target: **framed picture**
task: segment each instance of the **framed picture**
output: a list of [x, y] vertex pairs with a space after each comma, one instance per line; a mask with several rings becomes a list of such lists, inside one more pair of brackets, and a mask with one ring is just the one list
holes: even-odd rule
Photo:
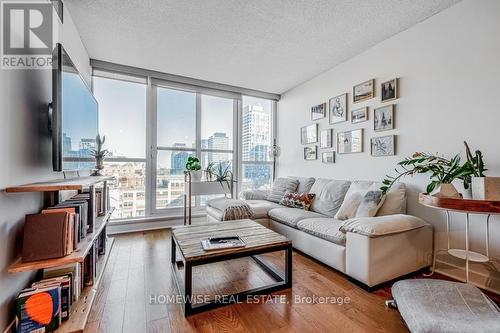
[[358, 123], [363, 122], [368, 120], [368, 107], [364, 107], [362, 108], [361, 108], [354, 110], [351, 111], [351, 123]]
[[331, 129], [325, 129], [327, 130], [322, 130], [320, 133], [320, 148], [332, 148], [332, 134], [333, 130]]
[[390, 156], [395, 155], [395, 142], [396, 138], [395, 135], [389, 135], [387, 136], [377, 137], [371, 138], [371, 155], [376, 157], [383, 156]]
[[337, 152], [340, 154], [354, 153], [358, 153], [363, 152], [363, 129], [354, 130], [343, 132], [339, 132], [337, 135]]
[[381, 131], [390, 130], [394, 129], [394, 104], [389, 105], [381, 107], [374, 109], [374, 131], [376, 132]]
[[343, 94], [329, 99], [329, 123], [332, 124], [347, 121], [347, 94]]
[[322, 155], [322, 162], [326, 164], [330, 164], [335, 163], [335, 152], [331, 151], [333, 152], [323, 152]]
[[316, 120], [321, 119], [326, 117], [326, 103], [324, 103], [311, 107], [311, 120]]
[[314, 125], [305, 126], [301, 128], [301, 142], [304, 146], [306, 144], [317, 143], [318, 141], [318, 124], [312, 124]]
[[381, 102], [385, 102], [398, 99], [399, 97], [399, 80], [398, 78], [394, 78], [394, 79], [381, 83]]
[[304, 147], [304, 160], [316, 160], [317, 158], [317, 146], [314, 146], [310, 147]]
[[355, 103], [359, 102], [373, 98], [375, 94], [374, 91], [374, 79], [370, 79], [372, 80], [369, 80], [354, 86], [353, 89], [353, 102]]

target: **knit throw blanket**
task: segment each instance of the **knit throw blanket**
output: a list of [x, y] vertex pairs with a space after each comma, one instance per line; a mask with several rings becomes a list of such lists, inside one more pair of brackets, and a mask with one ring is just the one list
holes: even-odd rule
[[208, 206], [219, 210], [223, 213], [222, 216], [222, 221], [245, 219], [250, 218], [254, 215], [249, 205], [245, 202], [240, 200], [224, 198], [217, 198], [208, 201], [207, 204]]

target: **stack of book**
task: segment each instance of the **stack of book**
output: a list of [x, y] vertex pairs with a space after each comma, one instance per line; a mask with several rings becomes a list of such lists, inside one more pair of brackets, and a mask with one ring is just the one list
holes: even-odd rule
[[71, 209], [49, 210], [44, 211], [40, 214], [30, 214], [26, 216], [24, 231], [23, 246], [23, 252], [22, 257], [24, 262], [28, 262], [62, 257], [70, 254], [78, 248], [78, 242], [79, 238], [78, 229], [78, 223], [75, 211]]
[[58, 328], [62, 321], [61, 306], [61, 294], [62, 290], [61, 283], [50, 284], [44, 285], [40, 285], [40, 288], [28, 288], [21, 291], [16, 301], [16, 332], [53, 332]]

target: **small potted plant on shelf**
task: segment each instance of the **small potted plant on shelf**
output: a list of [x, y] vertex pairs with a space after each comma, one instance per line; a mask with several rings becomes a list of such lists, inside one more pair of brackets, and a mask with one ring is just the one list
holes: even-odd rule
[[194, 181], [201, 181], [202, 175], [201, 164], [198, 158], [194, 156], [189, 156], [187, 160], [186, 167], [186, 171], [190, 173], [191, 175], [191, 180]]
[[394, 176], [388, 175], [383, 181], [383, 185], [381, 189], [383, 193], [387, 193], [393, 184], [405, 176], [412, 176], [416, 174], [425, 174], [429, 173], [431, 182], [426, 186], [426, 192], [435, 196], [442, 197], [462, 198], [461, 194], [455, 188], [451, 182], [458, 178], [464, 182], [464, 188], [468, 189], [470, 182], [470, 169], [467, 163], [461, 164], [459, 155], [455, 155], [453, 158], [449, 159], [436, 155], [420, 152], [416, 152], [413, 156], [409, 157], [398, 163], [399, 168], [394, 169], [398, 173]]
[[485, 176], [484, 172], [487, 171], [483, 159], [482, 151], [476, 150], [473, 155], [466, 141], [464, 143], [466, 149], [467, 163], [468, 163], [471, 175], [468, 181], [471, 183], [472, 191], [472, 198], [478, 200], [491, 200], [495, 201], [500, 200], [500, 177], [491, 177]]
[[101, 170], [105, 169], [104, 168], [104, 163], [103, 163], [106, 156], [109, 155], [109, 151], [107, 149], [103, 149], [105, 141], [105, 136], [101, 137], [99, 133], [96, 137], [96, 148], [91, 150], [91, 156], [95, 157], [96, 163], [96, 167], [94, 171], [91, 175], [92, 176], [102, 176]]

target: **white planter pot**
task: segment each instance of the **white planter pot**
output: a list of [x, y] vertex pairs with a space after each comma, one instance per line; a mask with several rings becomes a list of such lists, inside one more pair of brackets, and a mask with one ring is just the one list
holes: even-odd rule
[[202, 181], [201, 180], [203, 174], [203, 172], [202, 170], [198, 170], [196, 171], [190, 171], [191, 177], [191, 181], [196, 182]]
[[430, 194], [436, 197], [449, 198], [462, 198], [462, 196], [456, 189], [453, 184], [440, 184], [439, 187]]
[[485, 200], [500, 201], [500, 177], [472, 177], [472, 185], [471, 183], [472, 191], [472, 198], [475, 200]]

